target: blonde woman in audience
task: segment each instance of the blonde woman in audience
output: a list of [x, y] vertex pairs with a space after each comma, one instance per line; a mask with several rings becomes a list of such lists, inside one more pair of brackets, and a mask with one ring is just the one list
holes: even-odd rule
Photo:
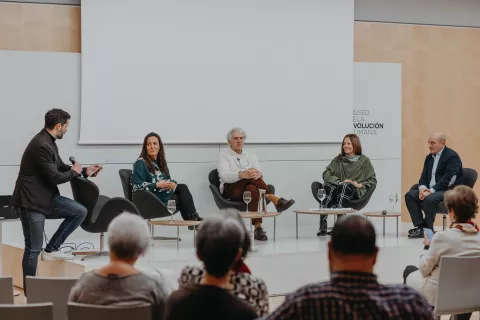
[[68, 301], [87, 304], [117, 306], [134, 306], [146, 304], [151, 304], [153, 311], [153, 319], [157, 320], [162, 319], [163, 315], [165, 302], [170, 294], [174, 290], [169, 283], [168, 279], [158, 270], [147, 274], [135, 268], [134, 265], [138, 258], [146, 252], [150, 241], [148, 226], [144, 219], [137, 215], [124, 213], [113, 219], [108, 228], [108, 242], [110, 250], [110, 263], [102, 268], [92, 271], [83, 274], [71, 291]]
[[[267, 288], [265, 282], [261, 279], [252, 275], [249, 268], [244, 262], [251, 247], [251, 237], [245, 236], [242, 246], [242, 256], [237, 259], [233, 265], [232, 272], [230, 279], [231, 289], [231, 293], [237, 297], [249, 303], [256, 311], [259, 316], [263, 316], [269, 313], [269, 298]], [[202, 279], [205, 274], [205, 268], [202, 266], [186, 266], [182, 271], [179, 280], [180, 287], [186, 287], [191, 284], [200, 284]], [[233, 209], [229, 209], [221, 212], [222, 216], [235, 219], [239, 222], [245, 234], [248, 234], [245, 225], [237, 211]]]
[[[479, 228], [474, 221], [478, 208], [478, 199], [475, 193], [470, 187], [464, 185], [460, 185], [451, 190], [447, 191], [444, 196], [445, 204], [449, 212], [448, 215], [452, 222], [450, 228], [444, 231], [435, 233], [431, 241], [425, 234], [424, 239], [424, 249], [420, 256], [420, 264], [418, 268], [414, 266], [408, 266], [404, 272], [404, 280], [406, 284], [420, 291], [427, 299], [432, 306], [435, 304], [437, 285], [440, 269], [439, 267], [442, 256], [480, 256], [480, 237]], [[464, 314], [462, 315], [457, 315], [457, 319], [469, 319], [471, 314]]]
[[198, 258], [204, 263], [205, 271], [199, 284], [190, 284], [173, 293], [167, 301], [165, 315], [165, 320], [192, 320], [203, 319], [214, 320], [218, 319], [241, 320], [249, 320], [257, 318], [257, 314], [252, 306], [232, 294], [233, 284], [229, 281], [236, 263], [243, 255], [242, 249], [244, 238], [248, 236], [238, 219], [217, 214], [213, 216], [206, 218], [200, 226], [196, 239], [196, 251]]

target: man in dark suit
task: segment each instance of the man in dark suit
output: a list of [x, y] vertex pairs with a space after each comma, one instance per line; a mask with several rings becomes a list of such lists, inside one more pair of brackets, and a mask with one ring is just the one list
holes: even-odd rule
[[[409, 231], [408, 238], [424, 238], [423, 228], [428, 228], [433, 230], [433, 226], [437, 210], [437, 206], [444, 198], [444, 191], [452, 188], [461, 183], [462, 169], [462, 163], [460, 158], [456, 152], [446, 146], [446, 136], [441, 133], [435, 133], [430, 135], [428, 142], [430, 153], [425, 160], [423, 170], [418, 185], [414, 185], [410, 191], [405, 194], [406, 205], [411, 216], [414, 228]], [[425, 214], [425, 218], [423, 218], [422, 207]]]
[[30, 142], [26, 148], [22, 157], [18, 176], [11, 201], [11, 205], [21, 220], [25, 241], [25, 248], [22, 262], [25, 294], [26, 293], [25, 276], [36, 276], [38, 256], [42, 250], [45, 219], [65, 219], [50, 240], [41, 255], [42, 261], [63, 260], [69, 260], [75, 257], [62, 253], [59, 249], [69, 235], [82, 223], [86, 216], [87, 210], [84, 206], [70, 199], [60, 196], [57, 185], [67, 182], [81, 175], [87, 176], [100, 169], [98, 165], [94, 165], [82, 170], [80, 164], [74, 162], [73, 166], [64, 164], [60, 157], [56, 143], [56, 139], [62, 139], [67, 130], [70, 116], [67, 112], [59, 109], [52, 109], [45, 114], [45, 126]]

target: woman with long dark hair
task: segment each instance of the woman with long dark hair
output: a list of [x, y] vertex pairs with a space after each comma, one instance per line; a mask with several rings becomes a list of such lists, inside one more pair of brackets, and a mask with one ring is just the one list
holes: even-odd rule
[[153, 192], [165, 205], [175, 195], [177, 206], [184, 220], [191, 220], [198, 221], [202, 220], [197, 213], [192, 196], [186, 184], [178, 184], [175, 180], [171, 178], [167, 163], [163, 144], [159, 135], [153, 132], [147, 135], [144, 140], [140, 156], [134, 164], [133, 169], [132, 181], [131, 181], [133, 192], [140, 190], [147, 190]]

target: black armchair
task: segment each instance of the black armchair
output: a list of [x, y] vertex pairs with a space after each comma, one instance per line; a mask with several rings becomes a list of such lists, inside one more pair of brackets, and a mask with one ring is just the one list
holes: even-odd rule
[[[469, 168], [463, 168], [463, 172], [462, 170], [463, 175], [461, 178], [462, 180], [460, 184], [470, 186], [468, 187], [473, 188], [477, 180], [478, 176], [478, 174], [476, 170]], [[446, 217], [448, 213], [448, 211], [445, 205], [444, 200], [437, 205], [437, 214], [442, 214], [442, 225], [444, 231], [446, 227]], [[416, 186], [418, 189], [418, 185], [414, 185]]]
[[[115, 217], [124, 212], [129, 212], [135, 214], [140, 214], [132, 202], [126, 199], [119, 197], [110, 198], [100, 194], [97, 185], [91, 181], [82, 177], [79, 177], [70, 181], [74, 200], [86, 207], [88, 212], [84, 221], [81, 225], [81, 228], [90, 233], [100, 233], [100, 251], [90, 256], [91, 257], [96, 257], [108, 255], [108, 252], [104, 251], [104, 234], [107, 230], [110, 223]], [[82, 252], [74, 252], [80, 254]]]
[[[119, 173], [125, 198], [132, 201], [135, 206], [137, 207], [140, 214], [144, 219], [149, 220], [159, 218], [171, 217], [171, 215], [166, 206], [154, 193], [144, 190], [136, 191], [133, 195], [131, 184], [132, 170], [128, 169], [120, 169]], [[149, 224], [150, 229], [152, 236], [155, 240], [177, 240], [177, 237], [154, 237], [154, 226]], [[176, 200], [176, 196], [174, 195], [171, 200]], [[177, 209], [173, 214], [178, 213]]]
[[19, 219], [19, 218], [15, 213], [10, 206], [10, 204], [12, 196], [10, 195], [3, 195], [1, 196], [0, 197], [0, 218], [2, 218], [6, 220], [9, 219]]
[[[360, 199], [357, 199], [350, 201], [350, 205], [352, 209], [359, 210], [363, 209], [368, 203], [376, 188], [375, 184], [372, 186], [368, 187], [367, 191], [364, 196]], [[322, 184], [318, 181], [314, 181], [311, 186], [312, 194], [315, 199], [320, 205], [321, 201], [318, 198], [317, 193], [320, 188], [321, 188]]]
[[[245, 211], [247, 207], [245, 203], [237, 201], [232, 201], [223, 197], [219, 189], [220, 185], [220, 181], [218, 171], [217, 169], [210, 171], [208, 178], [210, 183], [209, 187], [212, 193], [214, 200], [216, 204], [219, 209], [225, 209], [232, 208], [236, 209], [240, 211]], [[274, 195], [275, 189], [273, 185], [269, 184], [267, 186]], [[268, 205], [269, 201], [267, 198], [266, 202]]]

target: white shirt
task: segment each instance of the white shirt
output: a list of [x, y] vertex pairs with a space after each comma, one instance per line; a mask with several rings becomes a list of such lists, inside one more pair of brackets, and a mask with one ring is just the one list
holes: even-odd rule
[[220, 182], [220, 192], [223, 193], [225, 183], [234, 183], [240, 180], [239, 173], [248, 169], [254, 168], [260, 171], [260, 167], [259, 162], [255, 154], [250, 154], [244, 151], [240, 154], [237, 153], [230, 148], [224, 152], [220, 152], [217, 159], [217, 169], [219, 174]]

